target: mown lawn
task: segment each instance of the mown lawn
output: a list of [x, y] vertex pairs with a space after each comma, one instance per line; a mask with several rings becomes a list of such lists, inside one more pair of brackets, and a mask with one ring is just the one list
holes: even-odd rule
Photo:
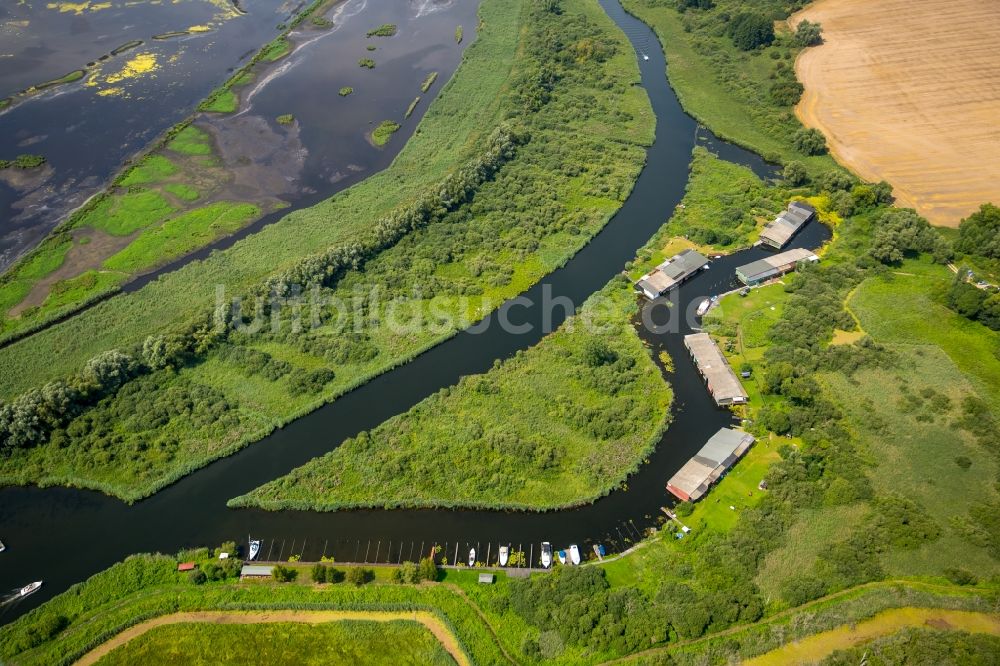
[[250, 663], [311, 665], [344, 664], [371, 666], [388, 663], [417, 666], [443, 666], [456, 663], [430, 631], [418, 623], [405, 621], [381, 622], [348, 621], [312, 625], [297, 623], [227, 624], [223, 625], [195, 623], [157, 627], [110, 652], [97, 662], [102, 666], [141, 664], [217, 664], [221, 666], [245, 666]]

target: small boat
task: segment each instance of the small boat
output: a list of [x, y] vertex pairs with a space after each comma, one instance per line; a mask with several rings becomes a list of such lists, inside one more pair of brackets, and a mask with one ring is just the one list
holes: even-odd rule
[[643, 54], [643, 59], [646, 61], [650, 60], [649, 59], [648, 55]]
[[576, 544], [571, 544], [569, 548], [569, 554], [570, 560], [573, 565], [579, 565], [581, 562], [581, 558], [579, 549]]
[[700, 317], [707, 313], [711, 306], [711, 299], [704, 299], [699, 305], [695, 314]]
[[552, 545], [548, 542], [543, 542], [541, 545], [541, 563], [543, 568], [549, 568], [552, 563]]
[[500, 546], [499, 553], [499, 566], [506, 566], [508, 561], [509, 555], [509, 550], [508, 546]]
[[476, 562], [476, 552], [475, 548], [471, 548], [469, 552], [468, 564], [470, 567], [474, 567]]
[[248, 554], [247, 561], [251, 561], [256, 558], [260, 550], [261, 544], [261, 540], [251, 540], [249, 543], [249, 550]]
[[0, 541], [0, 553], [4, 552], [6, 548], [2, 541]]
[[565, 550], [559, 550], [557, 554], [560, 564], [565, 564], [567, 559], [567, 555]]
[[594, 552], [599, 559], [603, 559], [606, 553], [604, 546], [601, 544], [594, 544], [593, 547]]
[[43, 582], [41, 581], [37, 581], [29, 584], [23, 587], [19, 591], [19, 596], [23, 598], [35, 592], [42, 586]]

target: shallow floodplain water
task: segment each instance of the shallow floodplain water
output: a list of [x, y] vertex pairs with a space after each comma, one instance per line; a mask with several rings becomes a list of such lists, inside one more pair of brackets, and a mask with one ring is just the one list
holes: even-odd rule
[[[506, 333], [494, 314], [484, 333], [465, 332], [230, 457], [217, 461], [132, 507], [98, 493], [61, 488], [7, 488], [0, 491], [0, 536], [9, 547], [0, 557], [0, 591], [43, 578], [47, 585], [19, 605], [0, 609], [0, 622], [5, 622], [134, 552], [175, 552], [183, 547], [217, 544], [230, 538], [245, 543], [248, 535], [264, 540], [262, 558], [276, 560], [300, 553], [305, 561], [330, 554], [340, 561], [392, 562], [416, 557], [437, 542], [449, 557], [465, 561], [470, 546], [495, 563], [498, 543], [509, 543], [538, 559], [540, 541], [550, 541], [558, 549], [577, 542], [586, 556], [597, 541], [616, 551], [641, 538], [643, 529], [655, 524], [661, 506], [673, 504], [664, 483], [718, 428], [732, 424], [731, 412], [716, 407], [683, 347], [682, 335], [691, 331], [687, 317], [678, 318], [676, 328], [660, 334], [642, 333], [654, 350], [665, 349], [672, 355], [676, 369], [669, 377], [675, 396], [673, 420], [648, 462], [619, 490], [593, 504], [571, 510], [543, 513], [448, 510], [367, 510], [332, 512], [229, 510], [224, 502], [327, 452], [349, 436], [371, 428], [467, 374], [486, 372], [497, 358], [504, 359], [542, 339], [543, 293], [579, 304], [617, 274], [667, 218], [684, 194], [692, 148], [699, 141], [725, 149], [726, 158], [748, 165], [765, 178], [774, 173], [759, 157], [715, 140], [682, 111], [664, 75], [665, 61], [649, 28], [625, 13], [616, 0], [599, 0], [637, 49], [643, 83], [658, 119], [655, 142], [631, 196], [603, 231], [569, 262], [523, 295], [533, 304], [511, 310], [511, 324], [532, 323], [531, 334]], [[689, 313], [703, 297], [728, 291], [736, 285], [733, 268], [765, 256], [767, 249], [753, 248], [718, 260], [678, 290], [673, 308], [656, 307], [651, 318], [658, 323], [669, 313]], [[789, 247], [817, 248], [830, 237], [828, 229], [813, 221], [795, 237]], [[555, 310], [554, 325], [565, 319], [562, 307]]]
[[[225, 0], [66, 3], [41, 0], [0, 2], [0, 99], [82, 68], [89, 71], [80, 81], [55, 86], [20, 100], [0, 113], [0, 159], [11, 159], [20, 153], [39, 154], [48, 160], [44, 168], [19, 172], [13, 169], [0, 170], [0, 271], [36, 244], [68, 213], [98, 192], [126, 159], [140, 152], [153, 138], [182, 119], [236, 67], [279, 33], [277, 25], [289, 19], [300, 4], [286, 0], [250, 0], [241, 13]], [[143, 43], [115, 56], [110, 52], [133, 39]], [[193, 29], [198, 31], [167, 39], [152, 39], [156, 35]]]

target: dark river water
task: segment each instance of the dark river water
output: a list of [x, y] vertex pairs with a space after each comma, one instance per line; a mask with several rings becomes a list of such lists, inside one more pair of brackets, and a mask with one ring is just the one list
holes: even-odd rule
[[[8, 606], [0, 621], [6, 621], [135, 552], [175, 552], [182, 547], [215, 544], [231, 538], [245, 544], [248, 534], [264, 540], [263, 557], [277, 560], [299, 553], [306, 560], [332, 555], [341, 561], [385, 562], [414, 557], [434, 543], [444, 545], [451, 559], [458, 544], [461, 561], [472, 545], [495, 561], [498, 543], [510, 543], [537, 558], [540, 541], [550, 541], [557, 549], [578, 542], [586, 555], [597, 541], [616, 552], [639, 538], [643, 530], [655, 523], [661, 506], [673, 504], [665, 489], [666, 480], [719, 428], [733, 423], [731, 413], [715, 406], [682, 345], [682, 335], [691, 331], [687, 315], [704, 296], [722, 293], [735, 286], [734, 267], [762, 257], [767, 251], [756, 247], [718, 260], [675, 293], [672, 321], [666, 332], [642, 334], [656, 349], [666, 349], [675, 360], [673, 421], [647, 464], [627, 482], [629, 487], [579, 509], [542, 513], [441, 510], [372, 510], [325, 513], [298, 511], [227, 510], [226, 501], [307, 462], [363, 429], [369, 429], [465, 375], [487, 371], [496, 359], [505, 359], [542, 338], [542, 293], [580, 303], [609, 281], [660, 226], [683, 197], [693, 145], [704, 139], [728, 159], [747, 165], [761, 176], [773, 176], [773, 169], [756, 156], [712, 138], [682, 111], [664, 75], [665, 62], [654, 36], [645, 25], [625, 13], [616, 0], [600, 1], [635, 46], [643, 82], [658, 118], [656, 138], [630, 198], [602, 232], [569, 262], [519, 298], [519, 307], [508, 312], [510, 321], [532, 323], [532, 333], [516, 335], [492, 324], [479, 333], [465, 332], [236, 454], [212, 464], [132, 507], [94, 492], [57, 488], [8, 488], [0, 491], [0, 536], [9, 547], [0, 557], [0, 591], [44, 578], [46, 586], [19, 606]], [[829, 236], [827, 228], [813, 222], [795, 237], [790, 247], [818, 248]], [[667, 308], [657, 307], [653, 319], [666, 318]], [[555, 309], [556, 324], [563, 318], [562, 309]]]

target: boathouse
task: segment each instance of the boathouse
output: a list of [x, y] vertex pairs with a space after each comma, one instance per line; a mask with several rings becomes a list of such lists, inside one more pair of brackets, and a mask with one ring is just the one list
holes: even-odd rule
[[788, 204], [787, 209], [780, 214], [771, 222], [767, 224], [760, 234], [760, 241], [764, 244], [779, 249], [783, 248], [800, 229], [815, 216], [816, 212], [812, 206], [802, 201], [794, 201]]
[[668, 481], [667, 488], [671, 493], [683, 501], [696, 501], [706, 493], [711, 485], [739, 460], [755, 441], [754, 437], [744, 432], [723, 427]]
[[749, 286], [755, 286], [774, 278], [778, 277], [794, 270], [803, 262], [819, 262], [819, 257], [809, 250], [796, 248], [740, 266], [736, 270], [736, 276], [740, 281]]
[[693, 358], [698, 370], [705, 380], [709, 391], [719, 406], [747, 403], [748, 395], [729, 364], [716, 344], [707, 333], [688, 334], [684, 339], [684, 343]]
[[651, 300], [655, 299], [686, 280], [701, 270], [709, 263], [708, 259], [697, 251], [687, 249], [667, 260], [642, 277], [636, 282], [635, 287], [642, 292], [645, 297]]
[[259, 565], [244, 565], [241, 570], [240, 579], [253, 578], [268, 578], [272, 577], [273, 566]]

